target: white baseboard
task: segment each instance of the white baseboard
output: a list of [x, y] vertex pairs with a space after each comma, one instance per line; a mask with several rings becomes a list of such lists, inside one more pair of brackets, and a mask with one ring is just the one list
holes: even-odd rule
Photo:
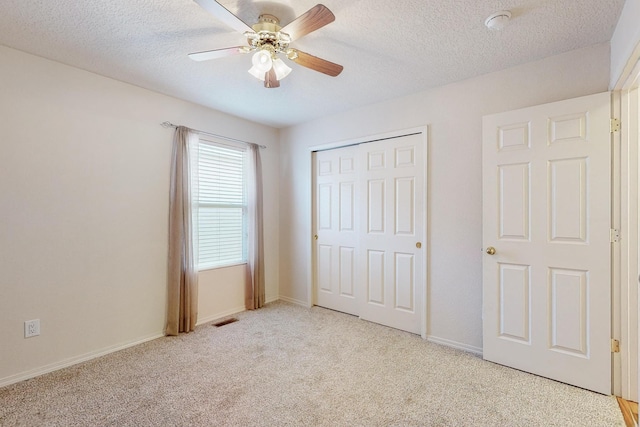
[[231, 309], [202, 318], [197, 320], [196, 326], [198, 326], [229, 316], [245, 311], [246, 309], [243, 305], [242, 307], [238, 307]]
[[267, 296], [265, 302], [265, 304], [271, 303], [279, 300], [281, 298], [277, 295], [275, 296]]
[[427, 341], [446, 346], [461, 350], [475, 354], [482, 357], [483, 353], [482, 348], [473, 346], [442, 338], [431, 336], [427, 336]]
[[129, 342], [94, 351], [40, 367], [2, 378], [0, 378], [0, 387], [7, 386], [22, 381], [74, 365], [125, 349], [131, 347], [163, 337], [163, 333], [154, 334]]
[[307, 302], [284, 296], [281, 295], [279, 298], [281, 300], [290, 303], [308, 308], [309, 306]]

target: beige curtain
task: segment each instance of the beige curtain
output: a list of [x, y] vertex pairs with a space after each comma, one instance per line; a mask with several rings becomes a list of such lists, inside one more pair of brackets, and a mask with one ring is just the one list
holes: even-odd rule
[[169, 225], [168, 289], [167, 321], [165, 331], [166, 335], [176, 335], [180, 332], [189, 332], [194, 330], [197, 319], [197, 297], [198, 287], [197, 250], [198, 246], [197, 239], [197, 167], [198, 137], [196, 133], [185, 127], [180, 126], [176, 129], [174, 137], [171, 170]]
[[247, 272], [245, 296], [245, 305], [248, 310], [258, 309], [264, 305], [265, 299], [264, 266], [263, 229], [262, 172], [259, 146], [251, 144], [249, 148], [248, 157], [249, 162], [248, 171], [248, 198], [247, 202], [248, 210], [248, 253]]

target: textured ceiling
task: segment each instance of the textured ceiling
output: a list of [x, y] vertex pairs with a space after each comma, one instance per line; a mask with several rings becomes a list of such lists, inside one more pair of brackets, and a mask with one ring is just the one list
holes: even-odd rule
[[[556, 54], [610, 40], [625, 0], [323, 0], [336, 16], [336, 21], [292, 43], [292, 47], [343, 65], [344, 72], [334, 79], [289, 62], [294, 71], [276, 89], [265, 89], [260, 82], [247, 73], [251, 60], [250, 55], [240, 55], [204, 62], [194, 62], [187, 57], [188, 53], [245, 44], [244, 37], [215, 19], [192, 0], [3, 0], [0, 4], [0, 44], [272, 126], [282, 127], [509, 67]], [[283, 26], [316, 4], [316, 0], [219, 0], [222, 4], [249, 24], [256, 22], [258, 14], [269, 13], [278, 16]], [[504, 8], [514, 14], [508, 26], [500, 32], [488, 30], [483, 23], [487, 16]]]

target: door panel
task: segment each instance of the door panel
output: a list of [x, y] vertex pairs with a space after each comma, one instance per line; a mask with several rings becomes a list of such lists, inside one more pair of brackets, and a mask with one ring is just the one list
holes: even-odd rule
[[395, 278], [394, 282], [395, 290], [395, 309], [405, 310], [409, 312], [414, 312], [415, 308], [414, 303], [414, 296], [415, 292], [414, 283], [415, 283], [414, 254], [395, 253]]
[[355, 202], [355, 182], [340, 182], [340, 196], [339, 200], [340, 204], [340, 231], [344, 231], [355, 232], [355, 220], [354, 216]]
[[331, 230], [332, 226], [331, 222], [332, 218], [332, 183], [323, 183], [318, 185], [318, 198], [317, 202], [318, 210], [318, 229], [322, 231], [327, 230]]
[[496, 247], [495, 255], [484, 254], [483, 302], [484, 354], [485, 359], [606, 394], [611, 392], [610, 313], [611, 297], [610, 231], [611, 225], [611, 155], [609, 125], [610, 95], [605, 93], [484, 117], [483, 124], [483, 237], [485, 247]]
[[518, 164], [502, 165], [498, 166], [499, 174], [499, 187], [498, 192], [499, 196], [500, 210], [499, 220], [500, 239], [523, 240], [528, 241], [530, 233], [530, 185], [529, 181], [530, 169], [530, 164]]
[[384, 287], [385, 267], [385, 251], [367, 250], [368, 257], [367, 260], [367, 280], [368, 286], [367, 299], [367, 303], [380, 305], [384, 306], [385, 302], [385, 291]]
[[552, 242], [565, 242], [586, 243], [587, 233], [587, 185], [586, 181], [588, 173], [587, 166], [587, 158], [551, 160], [549, 164], [549, 189], [548, 193], [550, 200], [548, 204], [550, 208], [549, 233]]
[[320, 291], [332, 293], [332, 246], [320, 244], [318, 247], [318, 255], [317, 259], [318, 271], [318, 287]]
[[414, 221], [415, 210], [413, 206], [416, 197], [414, 189], [414, 177], [409, 177], [407, 178], [396, 178], [395, 181], [396, 192], [395, 205], [395, 234], [398, 235], [415, 236]]
[[530, 337], [530, 327], [531, 323], [530, 312], [530, 267], [527, 265], [520, 265], [499, 263], [500, 309], [499, 315], [500, 333], [501, 337], [522, 342], [529, 343]]
[[368, 215], [367, 228], [369, 233], [384, 233], [385, 229], [385, 180], [368, 180], [368, 190], [367, 209]]
[[355, 248], [349, 247], [340, 247], [340, 258], [339, 265], [340, 269], [339, 278], [340, 284], [339, 282], [340, 295], [351, 297], [355, 296], [354, 270], [355, 268]]
[[551, 306], [549, 323], [551, 328], [551, 348], [557, 351], [563, 351], [572, 353], [576, 355], [587, 356], [587, 296], [588, 290], [587, 271], [576, 271], [551, 268], [550, 273], [551, 277], [550, 296]]

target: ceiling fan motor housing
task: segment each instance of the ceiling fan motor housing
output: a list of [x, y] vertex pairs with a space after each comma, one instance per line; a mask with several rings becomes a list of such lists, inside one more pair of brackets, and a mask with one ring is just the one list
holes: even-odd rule
[[247, 41], [252, 50], [270, 50], [275, 56], [275, 53], [286, 53], [291, 40], [290, 36], [286, 33], [280, 31], [279, 19], [272, 15], [264, 14], [259, 17], [258, 23], [252, 26], [254, 32], [246, 32]]
[[[271, 31], [278, 31], [282, 28], [278, 25], [280, 24], [280, 20], [275, 16], [270, 14], [261, 14], [258, 19], [258, 23], [253, 25], [254, 30], [256, 26], [259, 26], [265, 24], [272, 24], [275, 29], [271, 29]], [[261, 28], [264, 29], [268, 29], [266, 28]], [[258, 31], [260, 30], [255, 30]]]

